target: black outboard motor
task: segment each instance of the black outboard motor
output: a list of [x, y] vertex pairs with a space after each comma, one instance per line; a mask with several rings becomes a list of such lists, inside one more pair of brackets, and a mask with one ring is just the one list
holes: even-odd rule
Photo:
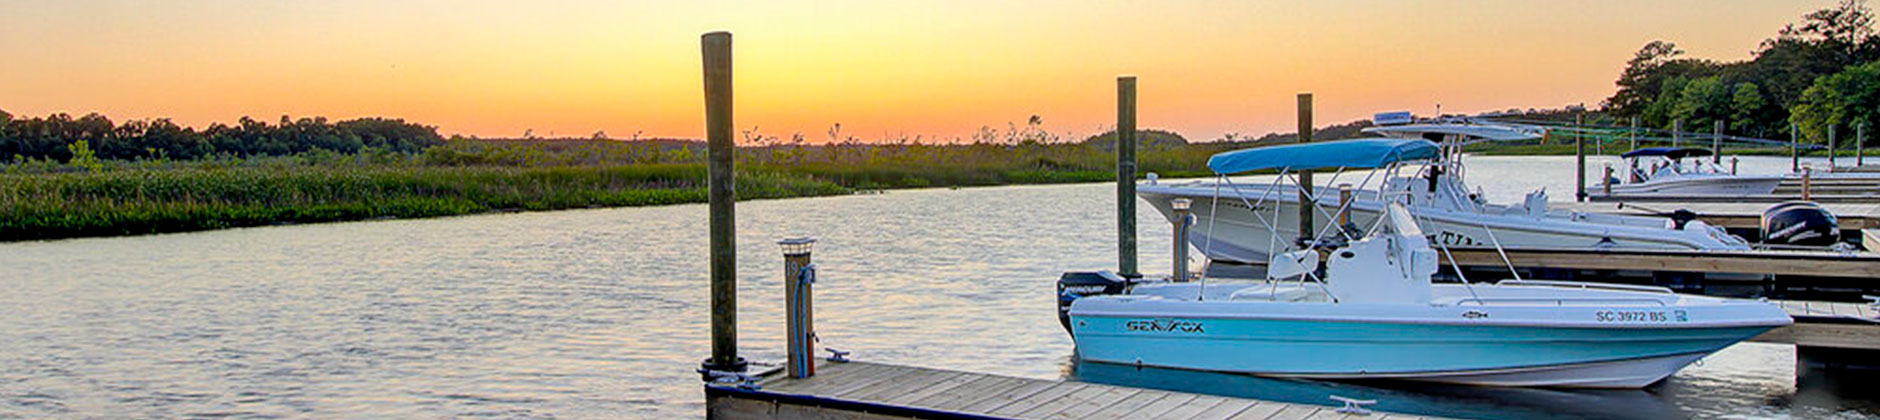
[[1069, 333], [1070, 328], [1068, 312], [1072, 304], [1076, 299], [1087, 296], [1125, 293], [1132, 281], [1110, 271], [1098, 271], [1096, 272], [1067, 272], [1063, 274], [1057, 284], [1058, 301], [1057, 306], [1060, 321]]
[[1837, 218], [1824, 208], [1814, 202], [1804, 201], [1790, 201], [1775, 205], [1764, 211], [1761, 218], [1761, 228], [1763, 232], [1763, 243], [1776, 245], [1821, 247], [1832, 246], [1840, 242], [1841, 236]]

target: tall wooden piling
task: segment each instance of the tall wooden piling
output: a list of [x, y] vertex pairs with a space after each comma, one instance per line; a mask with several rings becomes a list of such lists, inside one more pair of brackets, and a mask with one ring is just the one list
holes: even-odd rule
[[748, 364], [737, 353], [736, 313], [735, 199], [733, 156], [733, 102], [731, 33], [727, 32], [712, 32], [702, 35], [703, 64], [706, 117], [706, 132], [708, 144], [711, 325], [712, 355], [703, 367], [710, 370], [729, 371], [743, 371]]
[[1576, 185], [1575, 196], [1577, 202], [1584, 202], [1587, 198], [1585, 179], [1586, 174], [1585, 167], [1585, 159], [1584, 136], [1580, 130], [1584, 123], [1584, 113], [1576, 115], [1574, 138], [1576, 149]]
[[1115, 142], [1117, 157], [1117, 192], [1119, 273], [1127, 278], [1139, 277], [1137, 253], [1135, 192], [1137, 131], [1136, 124], [1136, 78], [1132, 76], [1119, 76], [1117, 80], [1117, 122]]
[[1800, 132], [1797, 124], [1791, 122], [1791, 153], [1792, 173], [1800, 173], [1799, 160], [1799, 143]]
[[1683, 135], [1682, 119], [1674, 120], [1673, 135], [1673, 147], [1681, 147], [1682, 133]]
[[1640, 124], [1639, 117], [1636, 116], [1631, 117], [1630, 125], [1627, 130], [1630, 140], [1630, 150], [1637, 150], [1637, 142], [1638, 128]]
[[1867, 122], [1863, 121], [1856, 125], [1856, 166], [1857, 168], [1864, 165], [1864, 145], [1865, 141], [1864, 132], [1864, 128]]
[[1723, 123], [1720, 119], [1713, 122], [1713, 164], [1720, 164], [1722, 155]]
[[[1313, 191], [1313, 182], [1312, 173], [1308, 171], [1300, 171], [1298, 175], [1299, 195], [1298, 217], [1299, 221], [1299, 238], [1308, 240], [1313, 237], [1314, 227], [1313, 214], [1317, 209], [1316, 201], [1312, 199]], [[1298, 119], [1298, 143], [1311, 143], [1314, 129], [1312, 121], [1312, 93], [1299, 93], [1297, 97]]]
[[1829, 168], [1835, 168], [1837, 147], [1836, 140], [1836, 128], [1834, 124], [1830, 124], [1827, 128], [1827, 136], [1828, 154]]
[[1184, 282], [1188, 280], [1188, 231], [1192, 223], [1191, 210], [1192, 200], [1185, 198], [1178, 198], [1171, 201], [1171, 207], [1173, 215], [1172, 236], [1172, 272], [1171, 281]]

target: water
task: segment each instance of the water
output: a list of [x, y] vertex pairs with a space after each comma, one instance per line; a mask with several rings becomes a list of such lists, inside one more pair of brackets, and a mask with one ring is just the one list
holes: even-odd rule
[[[661, 418], [701, 416], [703, 399], [694, 369], [708, 353], [705, 205], [682, 205], [253, 228], [181, 234], [0, 244], [0, 418], [303, 417], [472, 417]], [[1078, 366], [1053, 310], [1053, 280], [1063, 271], [1114, 267], [1113, 186], [1088, 184], [896, 191], [882, 194], [740, 203], [739, 208], [740, 334], [744, 356], [764, 362], [782, 359], [781, 259], [774, 241], [787, 236], [816, 235], [818, 332], [830, 346], [853, 351], [857, 359], [1055, 379], [1065, 377], [1323, 404], [1327, 394], [1382, 398], [1387, 409], [1466, 417], [1585, 417], [1880, 418], [1880, 398], [1854, 378], [1798, 377], [1791, 346], [1739, 344], [1644, 391], [1598, 392], [1461, 388], [1395, 383], [1345, 384], [1186, 373], [1146, 374], [1110, 366]], [[1470, 177], [1498, 201], [1511, 201], [1538, 184], [1515, 179], [1539, 180], [1560, 200], [1571, 190], [1571, 157], [1473, 158]], [[1166, 272], [1170, 242], [1167, 224], [1145, 208], [1139, 219], [1143, 268], [1150, 272]], [[1786, 169], [1786, 158], [1746, 158], [1744, 168]]]

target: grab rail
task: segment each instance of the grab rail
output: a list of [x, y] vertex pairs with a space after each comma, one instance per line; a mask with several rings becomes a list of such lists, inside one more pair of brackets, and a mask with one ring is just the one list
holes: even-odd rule
[[1552, 287], [1587, 289], [1598, 289], [1651, 292], [1670, 294], [1675, 294], [1674, 290], [1660, 286], [1634, 285], [1622, 284], [1598, 283], [1546, 280], [1503, 280], [1496, 283], [1497, 286], [1529, 286]]

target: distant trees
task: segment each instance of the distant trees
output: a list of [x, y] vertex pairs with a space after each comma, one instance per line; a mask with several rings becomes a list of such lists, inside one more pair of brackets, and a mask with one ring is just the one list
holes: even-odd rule
[[1801, 22], [1783, 27], [1776, 37], [1764, 41], [1750, 61], [1722, 63], [1710, 60], [1685, 57], [1675, 44], [1660, 40], [1645, 44], [1627, 63], [1616, 83], [1618, 89], [1606, 102], [1607, 110], [1621, 117], [1639, 117], [1646, 126], [1668, 129], [1681, 119], [1687, 129], [1707, 130], [1714, 121], [1723, 121], [1732, 133], [1761, 137], [1786, 135], [1791, 120], [1808, 130], [1817, 131], [1829, 124], [1850, 124], [1856, 121], [1834, 116], [1862, 114], [1871, 115], [1874, 108], [1843, 94], [1873, 83], [1871, 73], [1852, 73], [1835, 80], [1827, 80], [1880, 59], [1880, 38], [1874, 30], [1874, 16], [1863, 0], [1844, 0], [1835, 7], [1806, 14]]
[[0, 160], [46, 159], [65, 162], [77, 157], [73, 145], [83, 141], [85, 150], [97, 159], [192, 159], [221, 155], [241, 157], [264, 155], [278, 156], [317, 151], [353, 153], [366, 149], [413, 153], [445, 142], [433, 127], [409, 123], [399, 119], [365, 118], [330, 123], [324, 118], [302, 118], [294, 121], [283, 115], [278, 124], [269, 124], [244, 117], [233, 126], [216, 123], [201, 131], [179, 125], [168, 119], [136, 120], [115, 124], [105, 116], [93, 113], [74, 119], [68, 114], [59, 113], [40, 118], [21, 118], [0, 110]]
[[[1791, 119], [1807, 134], [1823, 133], [1829, 125], [1851, 127], [1864, 124], [1871, 129], [1874, 122], [1880, 122], [1880, 61], [1873, 61], [1864, 65], [1847, 67], [1844, 71], [1817, 79], [1814, 84], [1805, 90], [1793, 110]], [[1821, 142], [1817, 135], [1809, 135], [1810, 141]]]

